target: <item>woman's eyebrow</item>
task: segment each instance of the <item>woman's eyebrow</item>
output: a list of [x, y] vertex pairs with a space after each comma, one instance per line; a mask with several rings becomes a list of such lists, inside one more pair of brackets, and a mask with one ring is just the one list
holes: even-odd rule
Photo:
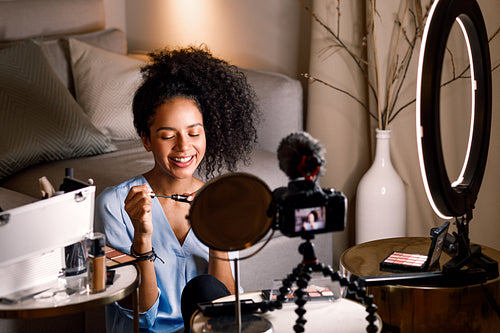
[[[166, 130], [175, 131], [176, 129], [172, 127], [165, 126], [157, 129], [156, 132], [163, 131], [161, 130]], [[192, 128], [200, 126], [203, 127], [203, 124], [201, 123], [197, 123], [187, 126], [187, 128]]]

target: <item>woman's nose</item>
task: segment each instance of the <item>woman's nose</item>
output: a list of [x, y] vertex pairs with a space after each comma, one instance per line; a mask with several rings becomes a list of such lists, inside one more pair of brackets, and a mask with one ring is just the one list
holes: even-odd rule
[[188, 148], [190, 143], [189, 142], [189, 138], [186, 136], [182, 135], [178, 135], [177, 137], [176, 148], [179, 150], [184, 150]]

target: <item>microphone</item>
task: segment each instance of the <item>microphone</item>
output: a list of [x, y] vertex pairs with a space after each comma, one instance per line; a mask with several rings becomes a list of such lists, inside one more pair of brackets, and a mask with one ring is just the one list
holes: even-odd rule
[[282, 139], [278, 147], [277, 153], [279, 162], [280, 169], [292, 180], [302, 177], [308, 180], [314, 180], [315, 178], [323, 173], [322, 166], [326, 163], [326, 159], [324, 157], [325, 150], [318, 140], [314, 138], [307, 132], [295, 132]]

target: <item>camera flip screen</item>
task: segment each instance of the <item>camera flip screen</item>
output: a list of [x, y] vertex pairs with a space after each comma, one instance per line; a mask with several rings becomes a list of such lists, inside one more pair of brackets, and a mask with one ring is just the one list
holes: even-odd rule
[[319, 207], [312, 207], [295, 209], [295, 232], [297, 233], [310, 231], [321, 230], [325, 229], [325, 222], [326, 218], [325, 213], [325, 206]]

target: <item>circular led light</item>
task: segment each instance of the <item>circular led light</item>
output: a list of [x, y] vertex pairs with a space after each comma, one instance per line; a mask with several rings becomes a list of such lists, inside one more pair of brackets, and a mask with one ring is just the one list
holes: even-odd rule
[[[418, 69], [416, 100], [416, 127], [418, 152], [421, 172], [426, 194], [433, 209], [438, 216], [445, 219], [464, 215], [472, 211], [484, 174], [488, 151], [491, 122], [491, 67], [488, 41], [485, 25], [479, 6], [475, 0], [436, 0], [431, 7], [422, 38]], [[440, 126], [440, 91], [442, 67], [448, 36], [454, 22], [458, 22], [462, 30], [468, 50], [470, 65], [472, 94], [471, 121], [466, 157], [459, 178], [451, 183], [446, 171], [442, 148]]]

